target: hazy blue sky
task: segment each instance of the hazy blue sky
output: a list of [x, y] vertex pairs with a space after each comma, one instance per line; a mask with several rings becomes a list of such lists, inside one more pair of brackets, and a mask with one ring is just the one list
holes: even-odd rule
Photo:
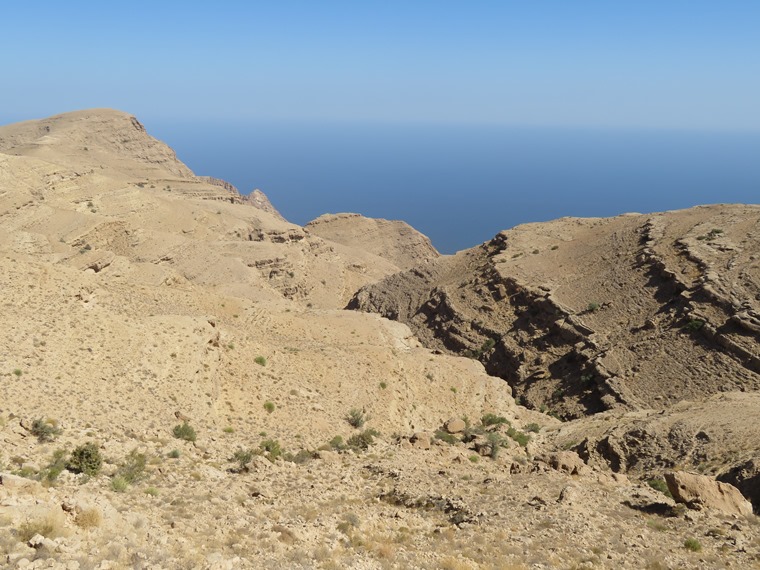
[[558, 1], [408, 0], [283, 0], [239, 2], [144, 1], [101, 1], [93, 2], [64, 1], [5, 2], [2, 8], [0, 118], [3, 122], [48, 115], [79, 108], [112, 106], [135, 114], [150, 126], [152, 120], [238, 121], [242, 120], [377, 121], [743, 129], [760, 130], [760, 2], [754, 0]]

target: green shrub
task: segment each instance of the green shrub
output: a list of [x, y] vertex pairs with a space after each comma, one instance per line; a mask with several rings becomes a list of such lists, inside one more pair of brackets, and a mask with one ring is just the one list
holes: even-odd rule
[[45, 421], [41, 419], [37, 419], [32, 422], [31, 433], [37, 437], [39, 442], [46, 442], [53, 441], [57, 436], [61, 434], [62, 430], [49, 421]]
[[266, 401], [263, 406], [266, 411], [271, 414], [275, 409], [276, 407], [274, 403], [270, 401]]
[[600, 307], [599, 303], [593, 302], [588, 304], [587, 309], [588, 312], [596, 312]]
[[124, 492], [130, 484], [123, 477], [119, 476], [114, 476], [111, 481], [111, 488], [116, 492]]
[[459, 440], [455, 435], [439, 429], [435, 432], [434, 437], [439, 440], [443, 441], [451, 445], [458, 444]]
[[239, 473], [244, 471], [248, 471], [248, 465], [252, 460], [254, 456], [255, 452], [250, 449], [246, 450], [239, 448], [233, 455], [229, 460], [229, 461], [238, 463], [238, 467], [234, 470]]
[[266, 358], [262, 356], [257, 356], [254, 360], [255, 363], [261, 366], [266, 366]]
[[65, 450], [59, 449], [54, 452], [50, 463], [43, 469], [42, 474], [43, 478], [50, 483], [54, 482], [60, 474], [66, 467], [67, 463], [66, 453]]
[[352, 436], [346, 442], [348, 447], [357, 450], [365, 450], [374, 444], [374, 438], [380, 435], [378, 431], [371, 428]]
[[494, 460], [497, 458], [499, 450], [503, 443], [503, 441], [499, 434], [494, 432], [490, 432], [487, 436], [487, 441], [489, 445], [489, 457]]
[[168, 453], [168, 457], [174, 459], [175, 459], [179, 458], [181, 454], [179, 450], [178, 449], [174, 449]]
[[530, 436], [523, 432], [519, 431], [512, 427], [507, 430], [507, 435], [515, 441], [522, 447], [526, 447], [530, 440]]
[[481, 421], [482, 426], [486, 427], [496, 425], [505, 424], [509, 425], [510, 423], [505, 417], [496, 415], [491, 413], [489, 413], [482, 416]]
[[76, 473], [82, 473], [89, 476], [94, 476], [98, 474], [102, 466], [103, 458], [97, 446], [92, 441], [78, 447], [73, 450], [67, 464], [67, 469]]
[[345, 444], [342, 436], [337, 435], [330, 440], [329, 445], [333, 450], [340, 451], [346, 449], [346, 445]]
[[22, 374], [22, 370], [20, 369], [14, 369], [13, 372], [14, 375], [18, 377], [20, 377]]
[[685, 326], [685, 329], [690, 332], [697, 332], [702, 329], [706, 321], [699, 319], [690, 319]]
[[174, 437], [180, 439], [192, 442], [196, 441], [197, 434], [194, 429], [187, 422], [183, 422], [185, 423], [176, 425], [173, 429], [173, 433]]
[[351, 426], [357, 429], [363, 427], [368, 419], [363, 411], [355, 408], [352, 408], [349, 412], [345, 419]]
[[541, 427], [539, 424], [535, 423], [531, 423], [526, 425], [524, 429], [525, 429], [526, 432], [537, 433], [540, 431]]
[[670, 492], [666, 482], [663, 479], [655, 478], [647, 481], [647, 484], [652, 488], [662, 493], [671, 498], [673, 498], [671, 492]]
[[697, 552], [701, 551], [702, 547], [699, 541], [695, 538], [689, 538], [684, 541], [684, 547], [689, 550], [693, 552]]
[[117, 470], [114, 476], [114, 480], [118, 478], [123, 480], [127, 485], [135, 483], [145, 476], [146, 458], [145, 454], [139, 453], [134, 448], [125, 459], [122, 465]]
[[260, 449], [265, 452], [265, 456], [269, 461], [274, 462], [282, 455], [282, 449], [279, 443], [275, 440], [271, 439], [267, 439], [260, 443]]

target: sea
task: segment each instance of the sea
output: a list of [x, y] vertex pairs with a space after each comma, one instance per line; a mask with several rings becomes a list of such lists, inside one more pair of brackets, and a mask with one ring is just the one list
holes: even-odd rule
[[439, 252], [452, 253], [487, 241], [500, 231], [524, 223], [545, 221], [567, 216], [600, 217], [632, 212], [649, 213], [712, 203], [760, 203], [760, 132], [530, 127], [466, 125], [249, 122], [147, 121], [148, 131], [174, 148], [179, 156], [195, 173], [225, 179], [245, 194], [260, 188], [287, 220], [302, 225], [324, 213], [354, 212], [373, 217], [404, 220], [429, 237]]

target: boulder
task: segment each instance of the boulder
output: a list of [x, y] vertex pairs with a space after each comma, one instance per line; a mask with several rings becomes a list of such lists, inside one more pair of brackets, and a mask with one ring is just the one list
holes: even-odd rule
[[580, 474], [586, 467], [586, 465], [577, 453], [570, 451], [561, 451], [547, 455], [543, 460], [554, 469], [560, 471], [573, 475]]
[[717, 481], [709, 477], [680, 471], [665, 473], [665, 480], [672, 495], [676, 502], [685, 504], [690, 508], [697, 510], [704, 508], [710, 508], [719, 510], [728, 514], [749, 515], [753, 512], [751, 503], [744, 498], [737, 488], [730, 484]]
[[426, 450], [431, 448], [432, 442], [432, 437], [429, 433], [425, 432], [418, 432], [413, 434], [409, 441], [414, 448]]
[[466, 424], [462, 419], [456, 418], [451, 418], [444, 424], [444, 428], [448, 433], [452, 434], [461, 433], [466, 428]]

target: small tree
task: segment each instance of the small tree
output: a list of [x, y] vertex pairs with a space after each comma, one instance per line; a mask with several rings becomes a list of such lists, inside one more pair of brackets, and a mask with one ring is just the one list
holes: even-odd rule
[[67, 467], [71, 471], [78, 473], [83, 473], [89, 476], [94, 476], [98, 474], [102, 466], [103, 458], [97, 446], [93, 442], [89, 442], [74, 449], [71, 454]]

